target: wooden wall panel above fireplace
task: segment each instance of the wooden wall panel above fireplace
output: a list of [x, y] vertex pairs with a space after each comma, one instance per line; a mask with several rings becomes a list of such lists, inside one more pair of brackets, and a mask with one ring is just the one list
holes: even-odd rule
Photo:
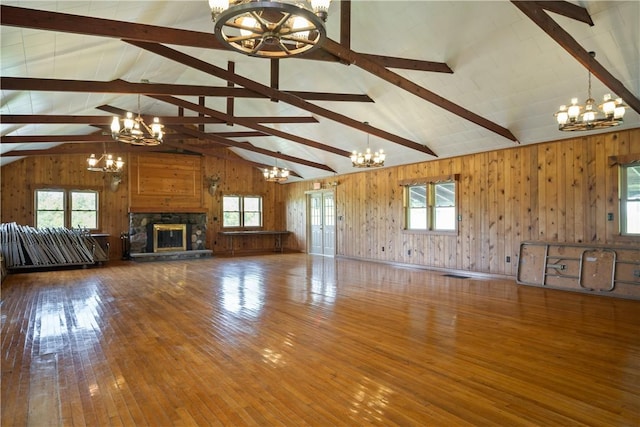
[[129, 202], [130, 212], [142, 211], [171, 212], [198, 211], [203, 208], [203, 198], [202, 165], [200, 156], [170, 154], [171, 162], [171, 167], [167, 167], [168, 163], [168, 155], [145, 153], [144, 156], [133, 155], [130, 157], [129, 168], [130, 183]]

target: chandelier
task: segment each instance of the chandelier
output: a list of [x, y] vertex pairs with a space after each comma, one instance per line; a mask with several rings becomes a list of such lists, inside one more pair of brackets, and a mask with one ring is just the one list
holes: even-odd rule
[[[91, 171], [102, 172], [114, 173], [121, 172], [124, 165], [124, 162], [121, 157], [117, 157], [115, 161], [112, 155], [106, 153], [101, 156], [97, 159], [95, 154], [91, 154], [89, 158], [87, 158], [87, 170]], [[103, 164], [99, 163], [104, 160]]]
[[140, 114], [140, 95], [138, 95], [138, 112], [135, 118], [131, 112], [127, 112], [124, 119], [114, 115], [111, 125], [112, 138], [117, 141], [133, 145], [154, 146], [161, 144], [163, 136], [163, 126], [160, 122], [158, 117], [154, 117], [153, 122], [150, 126], [146, 124]]
[[[591, 97], [591, 73], [589, 70], [588, 79], [588, 96], [585, 102], [584, 106], [578, 104], [578, 98], [572, 98], [570, 106], [561, 105], [559, 110], [555, 115], [560, 131], [577, 131], [602, 129], [617, 126], [623, 122], [623, 118], [627, 105], [623, 103], [622, 98], [613, 99], [610, 94], [604, 94], [602, 105], [595, 106], [596, 101]], [[590, 57], [595, 58], [595, 52], [589, 52]]]
[[[356, 150], [353, 151], [350, 157], [353, 167], [360, 168], [379, 167], [384, 166], [384, 162], [386, 158], [386, 155], [382, 149], [373, 153], [371, 151], [369, 147], [369, 133], [367, 133], [367, 147], [365, 152], [363, 153]], [[365, 126], [369, 124], [368, 122], [364, 122]]]
[[263, 174], [266, 181], [271, 182], [283, 182], [287, 180], [289, 176], [289, 171], [285, 168], [277, 168], [277, 160], [276, 158], [276, 164], [271, 169], [267, 168], [263, 169]]
[[220, 41], [235, 50], [248, 55], [265, 58], [285, 58], [305, 53], [320, 47], [326, 38], [325, 22], [328, 16], [328, 9], [331, 0], [278, 0], [268, 1], [246, 0], [209, 0], [212, 20], [215, 24], [215, 33]]

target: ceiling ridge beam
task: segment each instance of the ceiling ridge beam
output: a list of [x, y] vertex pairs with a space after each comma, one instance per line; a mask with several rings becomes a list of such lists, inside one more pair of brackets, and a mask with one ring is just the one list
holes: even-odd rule
[[[100, 81], [40, 78], [16, 77], [0, 77], [0, 86], [4, 90], [28, 90], [35, 91], [95, 93], [140, 94], [150, 95], [154, 94], [223, 97], [252, 98], [267, 98], [263, 94], [241, 87], [221, 87], [175, 84], [153, 83], [134, 83], [119, 79], [105, 82]], [[365, 94], [332, 93], [304, 91], [287, 91], [306, 100], [321, 100], [343, 102], [374, 102], [372, 98]]]
[[[345, 125], [409, 148], [437, 157], [435, 153], [427, 146], [390, 133], [322, 107], [318, 106], [289, 93], [276, 90], [257, 82], [226, 70], [160, 44], [141, 42], [130, 40], [123, 40], [126, 42], [180, 63], [237, 84], [261, 93], [272, 99], [287, 103]], [[346, 152], [346, 156], [350, 156], [350, 152]]]
[[551, 17], [546, 13], [542, 6], [535, 2], [522, 1], [512, 0], [511, 2], [531, 20], [561, 46], [571, 55], [586, 68], [607, 87], [626, 102], [633, 110], [640, 114], [640, 100], [603, 66], [565, 30]]
[[386, 68], [375, 61], [373, 61], [365, 56], [344, 47], [328, 38], [322, 46], [322, 48], [341, 58], [345, 61], [358, 67], [400, 88], [448, 111], [456, 115], [495, 133], [513, 141], [518, 142], [516, 137], [507, 129], [442, 97], [429, 90]]

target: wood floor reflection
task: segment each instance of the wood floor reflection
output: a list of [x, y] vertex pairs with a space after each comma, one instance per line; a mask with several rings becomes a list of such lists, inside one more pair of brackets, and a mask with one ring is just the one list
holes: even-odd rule
[[2, 283], [2, 426], [57, 425], [79, 426], [266, 425], [315, 426], [346, 425], [456, 426], [465, 425], [596, 425], [619, 426], [640, 424], [640, 302], [520, 286], [511, 281], [448, 278], [441, 273], [349, 260], [288, 254], [148, 263], [113, 263], [97, 269], [12, 274]]

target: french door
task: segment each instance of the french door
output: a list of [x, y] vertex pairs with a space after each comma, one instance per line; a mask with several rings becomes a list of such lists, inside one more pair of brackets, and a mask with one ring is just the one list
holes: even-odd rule
[[334, 256], [335, 252], [336, 214], [334, 192], [314, 192], [308, 194], [307, 204], [308, 220], [308, 253], [329, 256]]

